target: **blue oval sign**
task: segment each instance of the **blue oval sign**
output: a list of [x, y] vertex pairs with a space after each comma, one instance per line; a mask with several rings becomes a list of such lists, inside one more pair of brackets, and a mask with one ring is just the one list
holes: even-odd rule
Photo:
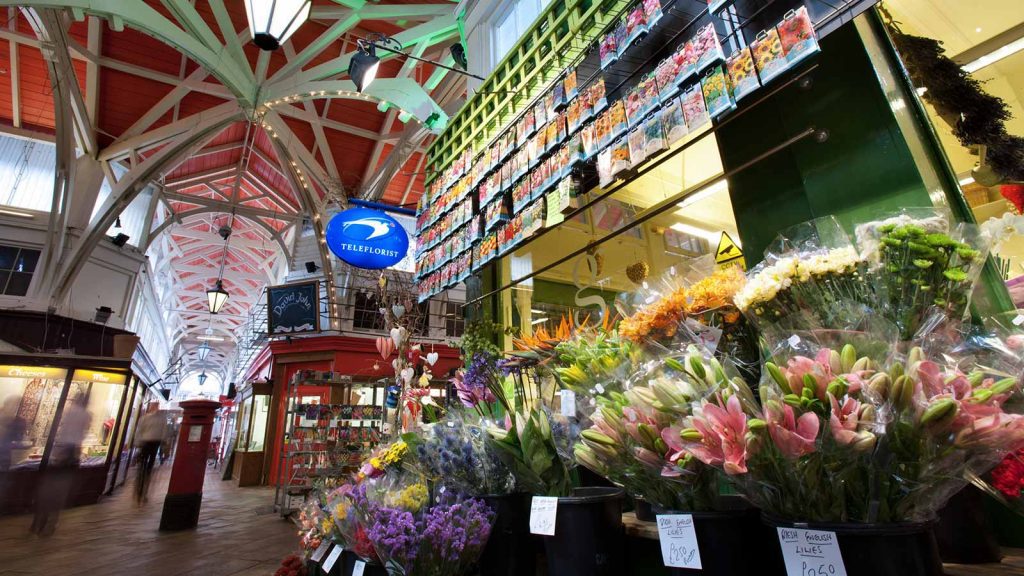
[[328, 224], [326, 231], [326, 240], [329, 248], [337, 257], [355, 267], [367, 269], [382, 269], [395, 265], [406, 256], [409, 246], [409, 238], [404, 228], [393, 218], [384, 212], [367, 208], [351, 208], [334, 216]]

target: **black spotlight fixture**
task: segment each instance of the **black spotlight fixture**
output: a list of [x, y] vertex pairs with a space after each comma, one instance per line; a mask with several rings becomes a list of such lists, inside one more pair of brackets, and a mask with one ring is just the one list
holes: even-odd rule
[[96, 308], [96, 313], [94, 319], [95, 322], [101, 324], [106, 324], [112, 314], [113, 310], [107, 306], [103, 306]]
[[376, 56], [376, 45], [372, 42], [360, 40], [358, 43], [358, 49], [351, 59], [349, 65], [348, 74], [355, 85], [358, 92], [362, 92], [375, 80], [380, 63], [380, 58]]
[[468, 61], [465, 48], [461, 43], [455, 43], [450, 47], [450, 51], [455, 63], [464, 70], [468, 71]]
[[317, 272], [321, 268], [314, 262], [310, 261], [305, 263], [305, 268], [308, 274], [312, 274]]
[[116, 236], [110, 237], [110, 241], [117, 247], [122, 247], [126, 244], [130, 237], [126, 234], [122, 233], [118, 233]]

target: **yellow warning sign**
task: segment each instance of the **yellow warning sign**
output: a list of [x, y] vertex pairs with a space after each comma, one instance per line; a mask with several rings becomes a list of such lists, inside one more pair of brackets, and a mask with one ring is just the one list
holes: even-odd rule
[[743, 253], [741, 249], [730, 236], [727, 232], [723, 231], [716, 251], [716, 263], [720, 265], [738, 263], [743, 267]]

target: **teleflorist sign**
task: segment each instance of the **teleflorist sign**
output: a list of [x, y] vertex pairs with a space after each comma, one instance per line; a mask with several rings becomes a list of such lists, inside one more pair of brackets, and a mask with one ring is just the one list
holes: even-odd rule
[[401, 224], [384, 212], [367, 208], [352, 208], [335, 215], [328, 224], [326, 231], [326, 239], [328, 247], [338, 258], [355, 267], [366, 269], [383, 269], [395, 265], [406, 256], [409, 246], [409, 238]]

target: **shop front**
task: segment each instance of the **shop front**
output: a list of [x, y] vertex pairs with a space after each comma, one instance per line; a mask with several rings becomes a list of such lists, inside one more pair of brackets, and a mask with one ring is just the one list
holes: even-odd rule
[[126, 462], [115, 456], [123, 454], [126, 445], [129, 399], [135, 387], [129, 361], [87, 357], [62, 357], [0, 354], [0, 399], [5, 437], [11, 447], [10, 467], [4, 471], [6, 487], [6, 511], [24, 511], [32, 505], [35, 488], [49, 465], [69, 465], [77, 467], [73, 493], [69, 497], [69, 505], [96, 503], [101, 495], [113, 489], [116, 478], [122, 478]]

